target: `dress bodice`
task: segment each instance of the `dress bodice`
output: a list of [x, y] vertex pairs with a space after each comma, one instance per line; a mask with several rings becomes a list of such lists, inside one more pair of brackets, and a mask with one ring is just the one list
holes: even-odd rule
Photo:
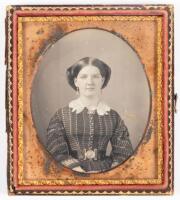
[[[131, 155], [133, 151], [131, 143], [129, 139], [129, 135], [128, 130], [123, 121], [117, 112], [111, 109], [103, 114], [99, 114], [96, 109], [94, 112], [89, 112], [86, 107], [81, 110], [81, 112], [77, 112], [67, 105], [66, 107], [59, 109], [52, 118], [49, 124], [47, 135], [47, 148], [55, 160], [73, 169], [76, 166], [81, 166], [86, 172], [95, 171], [104, 171], [110, 169], [113, 162], [120, 164], [125, 160]], [[112, 148], [110, 155], [108, 157], [106, 154], [108, 142], [112, 143], [111, 144]]]

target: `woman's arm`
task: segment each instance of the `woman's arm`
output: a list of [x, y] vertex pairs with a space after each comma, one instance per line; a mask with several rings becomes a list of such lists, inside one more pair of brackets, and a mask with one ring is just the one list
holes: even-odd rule
[[80, 165], [78, 160], [69, 155], [69, 151], [67, 142], [65, 138], [65, 130], [62, 122], [61, 117], [59, 114], [59, 112], [56, 112], [54, 116], [51, 118], [47, 131], [47, 146], [46, 144], [47, 149], [54, 159], [60, 164], [62, 164], [68, 167], [68, 168], [75, 169], [80, 168]]
[[116, 123], [114, 131], [112, 136], [111, 141], [112, 148], [111, 157], [113, 161], [112, 166], [113, 167], [120, 164], [128, 158], [133, 152], [133, 148], [131, 142], [129, 138], [129, 133], [127, 128], [123, 121], [120, 117], [118, 113], [116, 113]]

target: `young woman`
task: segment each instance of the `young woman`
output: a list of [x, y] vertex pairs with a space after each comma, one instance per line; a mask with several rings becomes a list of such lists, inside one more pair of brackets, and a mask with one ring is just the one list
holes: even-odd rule
[[[78, 98], [70, 102], [68, 106], [62, 108], [57, 111], [50, 121], [47, 131], [47, 149], [54, 159], [59, 163], [64, 165], [73, 170], [80, 172], [89, 173], [102, 172], [110, 169], [120, 164], [128, 158], [133, 153], [133, 149], [129, 137], [128, 129], [127, 128], [117, 112], [112, 109], [105, 103], [101, 100], [101, 90], [105, 88], [110, 78], [111, 70], [108, 65], [96, 58], [85, 57], [80, 60], [71, 67], [67, 69], [67, 78], [70, 85], [78, 94]], [[112, 148], [111, 152], [109, 156], [106, 155], [107, 146], [109, 141], [110, 141]]]

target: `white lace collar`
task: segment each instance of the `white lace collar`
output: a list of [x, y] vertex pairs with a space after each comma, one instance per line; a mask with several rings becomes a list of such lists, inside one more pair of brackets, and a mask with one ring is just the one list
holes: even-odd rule
[[[72, 112], [76, 111], [77, 114], [81, 112], [82, 112], [85, 107], [81, 101], [79, 100], [81, 99], [76, 99], [74, 100], [69, 103], [69, 107], [72, 108]], [[109, 110], [110, 112], [110, 107], [105, 103], [101, 101], [98, 103], [98, 106], [96, 108], [98, 114], [100, 115], [104, 115], [108, 114]]]

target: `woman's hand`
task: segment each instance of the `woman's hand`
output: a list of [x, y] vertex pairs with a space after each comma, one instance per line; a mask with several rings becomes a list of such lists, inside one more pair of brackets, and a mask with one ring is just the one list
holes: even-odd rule
[[111, 166], [112, 167], [114, 167], [118, 165], [119, 163], [115, 161], [114, 161]]
[[79, 165], [78, 167], [74, 167], [72, 170], [79, 172], [85, 172]]

